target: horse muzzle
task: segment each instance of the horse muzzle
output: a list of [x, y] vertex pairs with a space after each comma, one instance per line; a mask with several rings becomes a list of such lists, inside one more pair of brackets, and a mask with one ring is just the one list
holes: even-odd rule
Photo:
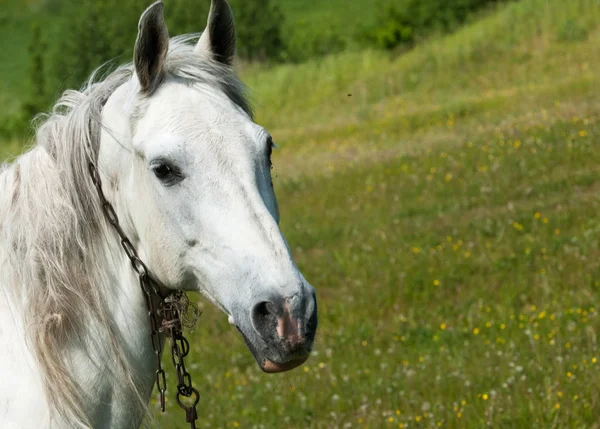
[[244, 318], [246, 323], [236, 325], [261, 369], [268, 373], [276, 373], [290, 370], [304, 363], [309, 357], [314, 341], [318, 324], [317, 311], [317, 303], [314, 291], [310, 286], [310, 293], [288, 297], [272, 294], [258, 298], [251, 309], [249, 317]]

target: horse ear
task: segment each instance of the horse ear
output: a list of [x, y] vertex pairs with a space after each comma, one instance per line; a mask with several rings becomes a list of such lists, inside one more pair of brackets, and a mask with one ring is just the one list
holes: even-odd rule
[[234, 20], [232, 11], [226, 0], [211, 0], [211, 4], [207, 26], [200, 39], [194, 51], [201, 55], [207, 55], [211, 58], [226, 65], [231, 65], [233, 61], [235, 49], [236, 36]]
[[163, 5], [162, 1], [158, 1], [147, 8], [140, 18], [136, 43], [134, 53], [134, 61], [135, 71], [140, 83], [142, 93], [148, 93], [154, 91], [162, 79], [165, 59], [168, 51], [169, 37], [167, 28], [163, 14]]

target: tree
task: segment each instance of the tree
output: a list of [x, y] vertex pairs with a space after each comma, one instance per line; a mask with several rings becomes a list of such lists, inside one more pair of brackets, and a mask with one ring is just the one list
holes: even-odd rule
[[282, 26], [284, 19], [283, 13], [276, 3], [270, 0], [231, 0], [231, 5], [233, 9], [238, 39], [237, 51], [240, 56], [247, 59], [259, 60], [274, 59], [280, 59], [285, 47], [282, 35]]
[[136, 35], [139, 16], [146, 6], [147, 1], [143, 0], [64, 0], [61, 5], [59, 22], [55, 29], [51, 30], [54, 42], [49, 55], [48, 75], [51, 87], [63, 89], [80, 87], [94, 69], [117, 57], [116, 64], [131, 60]]
[[29, 49], [30, 60], [28, 97], [23, 106], [23, 114], [26, 118], [30, 118], [45, 108], [48, 101], [45, 84], [46, 79], [45, 68], [45, 62], [44, 58], [46, 51], [46, 44], [43, 39], [41, 26], [39, 22], [35, 22], [32, 27], [32, 37]]
[[[34, 67], [43, 71], [36, 71], [36, 77], [32, 76], [32, 84], [45, 85], [46, 92], [56, 98], [63, 90], [70, 88], [79, 88], [94, 69], [111, 60], [116, 59], [112, 65], [118, 65], [132, 58], [139, 17], [148, 5], [148, 0], [62, 0], [54, 23], [43, 30], [50, 43], [45, 53], [39, 55], [35, 60], [40, 62]], [[282, 12], [269, 0], [230, 0], [234, 11], [238, 36], [238, 54], [246, 59], [279, 59], [284, 47], [281, 34]], [[187, 0], [165, 0], [165, 11], [171, 35], [204, 31], [210, 0], [200, 0], [194, 3]]]

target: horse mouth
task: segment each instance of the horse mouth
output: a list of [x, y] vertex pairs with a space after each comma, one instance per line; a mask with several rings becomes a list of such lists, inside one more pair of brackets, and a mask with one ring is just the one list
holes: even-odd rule
[[286, 360], [280, 359], [272, 359], [266, 356], [266, 353], [263, 353], [257, 350], [256, 346], [251, 342], [241, 328], [236, 325], [237, 328], [257, 363], [259, 367], [263, 372], [271, 374], [285, 372], [293, 369], [301, 365], [307, 361], [309, 357], [309, 353], [300, 356], [296, 354], [290, 359]]
[[308, 360], [308, 356], [303, 357], [283, 363], [279, 363], [268, 359], [263, 361], [262, 365], [259, 364], [262, 370], [266, 373], [278, 373], [288, 371], [293, 369], [301, 365]]

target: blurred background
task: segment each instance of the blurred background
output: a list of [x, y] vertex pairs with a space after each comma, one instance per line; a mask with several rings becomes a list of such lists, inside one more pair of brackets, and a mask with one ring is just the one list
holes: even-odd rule
[[[281, 149], [274, 154], [274, 179], [282, 214], [282, 227], [302, 271], [319, 292], [320, 327], [315, 353], [306, 365], [284, 375], [262, 375], [238, 334], [215, 309], [201, 301], [204, 313], [193, 334], [193, 376], [201, 395], [199, 428], [474, 428], [598, 428], [600, 367], [597, 337], [600, 306], [600, 146], [600, 0], [230, 0], [238, 28], [238, 72], [250, 88], [259, 123], [267, 127]], [[115, 65], [130, 60], [139, 16], [150, 0], [0, 0], [0, 160], [17, 155], [31, 140], [28, 124], [34, 113], [48, 110], [64, 88], [78, 87], [94, 68], [115, 57]], [[164, 0], [170, 35], [203, 31], [210, 0]], [[156, 415], [163, 428], [186, 428], [171, 391], [166, 415]]]

